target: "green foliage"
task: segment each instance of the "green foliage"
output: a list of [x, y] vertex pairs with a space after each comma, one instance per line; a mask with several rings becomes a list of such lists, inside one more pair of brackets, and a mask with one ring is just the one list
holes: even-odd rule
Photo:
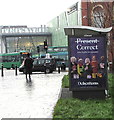
[[69, 88], [69, 76], [67, 75], [65, 75], [62, 80], [62, 88]]
[[[112, 109], [113, 114], [114, 112], [114, 91], [113, 93], [114, 89], [114, 74], [112, 75], [110, 75], [110, 80], [112, 81], [111, 84], [111, 90], [112, 102], [112, 106], [113, 104]], [[113, 120], [114, 120], [114, 113], [113, 115], [112, 113]]]
[[[89, 118], [89, 120], [93, 118], [96, 118], [98, 120], [99, 118], [105, 120], [103, 119], [109, 118], [111, 119], [113, 114], [112, 113], [112, 108], [113, 110], [112, 104], [112, 100], [111, 96], [114, 96], [114, 92], [112, 92], [112, 91], [114, 87], [112, 82], [114, 79], [114, 75], [110, 74], [109, 73], [108, 80], [109, 95], [108, 98], [105, 100], [82, 100], [71, 98], [66, 99], [62, 99], [62, 98], [58, 100], [57, 105], [56, 105], [54, 110], [53, 117], [54, 117], [53, 120], [59, 118], [59, 119], [63, 119], [67, 120], [71, 118], [74, 119], [79, 120], [77, 119], [83, 118], [81, 119], [85, 118]], [[62, 80], [62, 86], [63, 88], [68, 87], [69, 87], [69, 79], [68, 75], [65, 75]], [[114, 105], [114, 102], [113, 103]]]
[[108, 84], [109, 94], [108, 92], [109, 96], [112, 96], [113, 91], [112, 93], [112, 91], [114, 83], [113, 84], [114, 76], [113, 74], [109, 74], [108, 77]]
[[82, 100], [84, 101], [77, 99], [73, 99], [74, 98], [70, 99], [60, 99], [57, 104], [54, 111], [54, 118], [111, 118], [112, 114], [112, 110], [111, 99], [101, 100]]

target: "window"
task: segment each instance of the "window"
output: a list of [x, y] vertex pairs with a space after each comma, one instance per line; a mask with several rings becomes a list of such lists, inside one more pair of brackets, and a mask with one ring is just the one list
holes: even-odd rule
[[8, 56], [8, 60], [7, 58], [8, 62], [12, 62], [12, 60], [11, 56]]
[[37, 60], [34, 60], [33, 65], [37, 65]]
[[0, 62], [2, 62], [2, 56], [0, 56]]
[[3, 62], [8, 62], [8, 56], [3, 56]]
[[57, 18], [57, 28], [60, 28], [60, 19], [58, 15]]
[[44, 64], [44, 60], [40, 59], [42, 60], [38, 60], [38, 64]]
[[56, 52], [59, 52], [60, 50], [60, 48], [54, 48], [55, 53]]
[[50, 60], [46, 60], [45, 63], [50, 63], [51, 61]]
[[16, 56], [11, 56], [11, 62], [16, 62]]
[[53, 52], [53, 48], [48, 48], [48, 52]]
[[15, 57], [16, 61], [20, 61], [19, 55], [15, 56], [16, 58]]

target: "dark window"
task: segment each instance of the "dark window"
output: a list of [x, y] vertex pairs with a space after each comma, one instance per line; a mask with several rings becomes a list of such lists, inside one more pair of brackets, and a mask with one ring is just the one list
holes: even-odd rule
[[7, 61], [10, 62], [12, 62], [12, 60], [11, 56], [8, 56], [8, 57]]
[[38, 60], [38, 64], [44, 64], [44, 60]]
[[47, 59], [45, 62], [46, 63], [50, 63], [52, 61]]
[[2, 56], [0, 56], [0, 62], [2, 62]]
[[36, 60], [34, 60], [33, 65], [37, 65], [38, 61]]
[[7, 56], [3, 56], [3, 62], [8, 62], [8, 57]]
[[18, 54], [17, 56], [15, 56], [16, 61], [20, 61], [19, 56]]
[[11, 62], [16, 62], [16, 56], [11, 56]]

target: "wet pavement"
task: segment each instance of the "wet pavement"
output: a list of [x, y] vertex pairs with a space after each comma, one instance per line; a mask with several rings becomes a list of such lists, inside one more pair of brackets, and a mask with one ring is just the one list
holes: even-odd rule
[[55, 72], [52, 74], [34, 73], [32, 74], [31, 79], [32, 77], [32, 82], [26, 83], [25, 75], [18, 72], [18, 74], [19, 75], [15, 76], [15, 71], [13, 70], [5, 70], [4, 73], [4, 77], [1, 77], [0, 75], [0, 119], [3, 118], [52, 118], [52, 115], [54, 107], [55, 106], [57, 101], [60, 96], [61, 87], [62, 81], [61, 81], [64, 75], [68, 73], [66, 72], [61, 72], [60, 74], [56, 72]]

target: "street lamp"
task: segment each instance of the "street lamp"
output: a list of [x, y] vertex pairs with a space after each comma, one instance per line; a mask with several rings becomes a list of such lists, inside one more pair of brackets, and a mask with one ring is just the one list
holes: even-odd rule
[[44, 48], [47, 54], [48, 45], [47, 40], [44, 40]]

